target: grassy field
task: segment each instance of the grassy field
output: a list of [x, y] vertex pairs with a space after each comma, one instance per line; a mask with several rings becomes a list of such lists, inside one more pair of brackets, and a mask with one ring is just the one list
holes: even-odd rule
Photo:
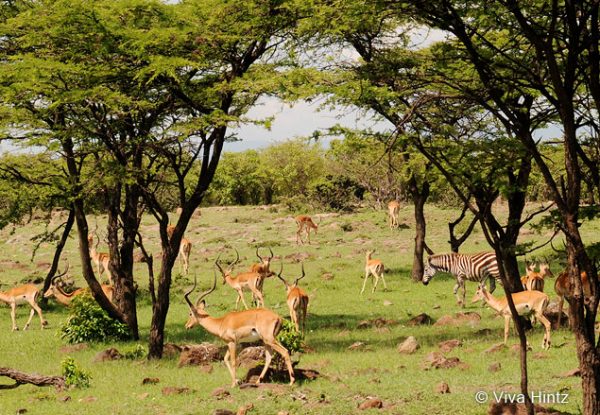
[[[300, 264], [285, 256], [305, 254], [306, 277], [301, 284], [310, 295], [306, 354], [293, 357], [300, 360], [298, 367], [320, 371], [320, 378], [291, 386], [280, 385], [249, 389], [229, 389], [229, 373], [222, 362], [214, 363], [210, 374], [193, 367], [177, 368], [177, 359], [122, 361], [93, 363], [95, 354], [111, 346], [125, 352], [134, 349], [135, 343], [96, 344], [79, 351], [65, 350], [57, 330], [67, 317], [67, 310], [52, 302], [45, 314], [50, 326], [42, 331], [36, 316], [29, 331], [10, 332], [9, 308], [0, 307], [0, 365], [43, 374], [61, 374], [61, 361], [69, 356], [92, 375], [91, 388], [63, 391], [26, 385], [0, 392], [0, 414], [13, 414], [24, 408], [29, 414], [211, 414], [216, 408], [233, 409], [252, 402], [251, 414], [276, 414], [282, 410], [294, 414], [340, 414], [363, 413], [357, 407], [370, 396], [380, 398], [384, 404], [381, 414], [483, 414], [489, 405], [475, 402], [476, 391], [517, 392], [519, 388], [518, 353], [509, 348], [518, 342], [512, 331], [508, 348], [490, 354], [485, 351], [502, 340], [503, 321], [482, 305], [469, 305], [466, 310], [480, 314], [482, 321], [454, 326], [406, 326], [408, 320], [424, 311], [435, 319], [460, 311], [452, 294], [453, 278], [437, 274], [427, 287], [410, 280], [414, 230], [411, 206], [401, 209], [401, 230], [389, 230], [384, 213], [367, 209], [350, 215], [324, 214], [313, 245], [295, 245], [295, 226], [291, 213], [276, 207], [227, 207], [202, 209], [202, 216], [193, 220], [186, 235], [193, 243], [190, 277], [175, 277], [166, 331], [166, 341], [183, 344], [217, 341], [201, 329], [184, 330], [188, 311], [181, 293], [190, 286], [195, 273], [204, 289], [211, 283], [214, 260], [225, 244], [239, 249], [242, 261], [237, 270], [246, 269], [255, 259], [254, 248], [257, 243], [267, 243], [284, 262], [284, 276], [289, 279], [299, 275]], [[534, 350], [529, 355], [530, 387], [532, 391], [569, 393], [568, 403], [552, 406], [567, 413], [580, 413], [581, 391], [580, 378], [557, 376], [577, 366], [574, 338], [568, 330], [552, 331], [552, 348], [547, 352], [540, 349], [543, 331], [538, 324], [529, 338]], [[51, 245], [43, 245], [31, 263], [32, 236], [44, 230], [43, 223], [33, 222], [22, 227], [0, 232], [1, 290], [45, 273], [53, 251]], [[386, 266], [387, 291], [380, 285], [377, 292], [359, 296], [364, 268], [364, 252], [371, 247]], [[428, 243], [435, 252], [447, 251], [447, 222], [458, 212], [430, 207], [428, 211]], [[426, 369], [425, 356], [439, 349], [438, 342], [457, 338], [463, 345], [444, 355], [458, 358], [465, 364], [449, 369]], [[145, 264], [135, 266], [140, 289], [138, 313], [142, 343], [145, 347], [151, 314]], [[207, 299], [209, 311], [218, 316], [234, 308], [236, 295], [229, 287], [221, 285]], [[265, 282], [266, 305], [287, 317], [284, 286], [274, 278]], [[74, 278], [82, 285], [75, 237], [70, 239], [66, 251]], [[158, 251], [157, 228], [148, 217], [141, 229], [152, 250]], [[482, 234], [477, 230], [461, 252], [476, 252], [488, 249]], [[415, 336], [421, 347], [412, 355], [399, 354], [396, 346], [409, 336]], [[360, 321], [378, 318], [394, 320], [393, 325], [358, 328]], [[582, 230], [590, 243], [599, 232], [600, 223], [587, 223]], [[191, 388], [189, 393], [165, 396], [161, 389], [170, 386]], [[17, 323], [22, 328], [29, 310], [21, 305]], [[231, 394], [222, 398], [211, 394], [217, 387], [225, 387]], [[542, 240], [544, 236], [526, 230], [522, 239]], [[440, 381], [448, 383], [450, 394], [435, 392]], [[141, 385], [146, 376], [161, 379], [157, 385]], [[92, 229], [97, 221], [102, 230], [105, 218], [90, 218]], [[498, 362], [501, 370], [492, 373], [488, 368]], [[550, 280], [545, 291], [555, 298]], [[467, 285], [469, 299], [474, 290], [474, 284]], [[555, 274], [562, 266], [557, 263], [551, 265]], [[349, 348], [357, 342], [365, 343], [361, 348]], [[8, 378], [1, 378], [0, 384], [12, 383]], [[239, 368], [238, 377], [245, 375], [245, 369]], [[231, 257], [233, 252], [225, 250], [223, 255]], [[279, 259], [273, 267], [279, 269]]]

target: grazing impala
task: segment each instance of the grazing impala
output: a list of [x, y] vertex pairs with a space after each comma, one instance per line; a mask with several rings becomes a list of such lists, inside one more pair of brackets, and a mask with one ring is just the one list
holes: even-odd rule
[[389, 225], [390, 229], [396, 228], [399, 227], [399, 217], [400, 203], [394, 200], [388, 203], [388, 209]]
[[[557, 328], [560, 328], [562, 316], [562, 311], [564, 302], [564, 298], [572, 295], [573, 289], [573, 285], [570, 278], [567, 269], [559, 274], [555, 282], [554, 288], [556, 293], [559, 297], [558, 315]], [[580, 274], [582, 283], [583, 293], [585, 297], [591, 297], [591, 286], [586, 272], [584, 271]]]
[[[60, 303], [66, 306], [70, 305], [70, 304], [74, 298], [89, 290], [88, 288], [80, 288], [70, 293], [65, 293], [56, 283], [58, 279], [65, 275], [69, 268], [65, 272], [52, 278], [51, 284], [48, 290], [44, 294], [44, 298], [49, 298], [53, 297]], [[109, 300], [112, 301], [113, 293], [114, 290], [112, 286], [108, 285], [100, 285], [104, 293]]]
[[[543, 314], [549, 302], [549, 298], [545, 293], [537, 291], [522, 291], [511, 295], [517, 312], [519, 316], [528, 316], [533, 315], [545, 326], [545, 332], [542, 345], [542, 348], [547, 349], [550, 347], [550, 335], [551, 325], [549, 321]], [[472, 302], [477, 302], [482, 299], [493, 309], [505, 318], [504, 344], [508, 343], [507, 342], [512, 315], [506, 297], [496, 298], [488, 292], [484, 285], [480, 284], [474, 297]]]
[[88, 235], [89, 251], [90, 255], [95, 264], [97, 268], [98, 275], [99, 279], [105, 270], [106, 271], [110, 285], [113, 285], [112, 275], [109, 268], [110, 256], [108, 253], [102, 252], [97, 252], [97, 247], [99, 243], [99, 239], [94, 245], [94, 236], [91, 234]]
[[[191, 241], [184, 237], [182, 237], [180, 244], [179, 250], [180, 266], [185, 275], [187, 275], [189, 270], [189, 258], [191, 251], [192, 245]], [[175, 231], [175, 226], [171, 225], [167, 225], [167, 233], [170, 239]]]
[[185, 326], [187, 330], [199, 325], [215, 336], [220, 338], [227, 343], [228, 349], [224, 357], [224, 362], [230, 373], [232, 380], [232, 388], [239, 384], [236, 375], [237, 362], [236, 357], [237, 347], [239, 343], [262, 341], [265, 348], [265, 360], [264, 367], [256, 383], [258, 384], [264, 377], [270, 365], [274, 351], [278, 352], [284, 359], [290, 378], [290, 386], [295, 380], [289, 352], [276, 338], [282, 327], [283, 321], [281, 317], [273, 311], [262, 308], [250, 310], [231, 312], [221, 317], [212, 317], [207, 313], [204, 298], [216, 289], [216, 272], [212, 288], [200, 295], [195, 305], [189, 300], [189, 296], [196, 287], [196, 277], [194, 277], [194, 286], [184, 296], [190, 310], [189, 318]]
[[272, 260], [274, 255], [272, 250], [269, 246], [270, 256], [264, 258], [259, 255], [259, 249], [257, 246], [256, 251], [256, 255], [260, 261], [260, 263], [253, 264], [250, 269], [251, 272], [256, 272], [262, 274], [264, 274], [266, 278], [275, 274], [270, 271], [270, 264]]
[[297, 331], [304, 334], [305, 330], [305, 325], [309, 298], [305, 291], [298, 287], [298, 281], [305, 277], [304, 265], [302, 263], [302, 275], [295, 280], [293, 284], [290, 284], [281, 276], [283, 268], [283, 264], [282, 263], [280, 271], [277, 276], [285, 285], [287, 292], [287, 303], [292, 321], [295, 326]]
[[262, 289], [264, 275], [257, 272], [247, 272], [241, 273], [233, 277], [231, 274], [236, 263], [239, 262], [239, 254], [236, 249], [237, 259], [224, 271], [219, 262], [219, 258], [218, 257], [215, 263], [223, 276], [223, 284], [227, 284], [235, 290], [238, 294], [236, 301], [236, 310], [237, 310], [241, 299], [245, 309], [249, 309], [245, 301], [243, 291], [250, 291], [253, 296], [253, 300], [257, 302], [258, 307], [264, 307], [264, 299]]
[[368, 278], [371, 274], [374, 278], [374, 284], [372, 290], [374, 292], [381, 276], [384, 285], [384, 289], [387, 289], [386, 283], [384, 277], [384, 266], [381, 260], [375, 259], [371, 257], [375, 250], [371, 250], [366, 252], [366, 256], [365, 275], [363, 285], [360, 294], [362, 295], [365, 289]]
[[7, 304], [11, 307], [12, 331], [17, 331], [18, 329], [16, 322], [16, 305], [27, 303], [30, 305], [31, 309], [29, 318], [23, 329], [26, 331], [36, 311], [40, 319], [41, 327], [43, 329], [47, 322], [43, 317], [41, 309], [36, 303], [40, 293], [38, 288], [32, 284], [25, 284], [13, 288], [7, 291], [0, 291], [0, 301], [1, 301]]
[[306, 215], [300, 215], [295, 217], [296, 225], [297, 223], [298, 228], [296, 233], [297, 235], [296, 243], [298, 244], [299, 242], [304, 243], [301, 233], [305, 230], [307, 235], [308, 243], [310, 245], [310, 232], [312, 228], [316, 236], [318, 229], [318, 224], [315, 224], [311, 217]]

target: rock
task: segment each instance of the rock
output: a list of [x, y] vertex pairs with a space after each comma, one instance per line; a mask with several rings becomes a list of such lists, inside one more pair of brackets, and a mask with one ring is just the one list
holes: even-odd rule
[[231, 395], [229, 391], [224, 388], [220, 387], [212, 391], [211, 396], [216, 398], [218, 399], [222, 399]]
[[495, 353], [505, 349], [507, 347], [503, 344], [505, 343], [498, 343], [485, 350], [484, 353]]
[[416, 340], [414, 336], [410, 336], [400, 344], [398, 345], [397, 350], [399, 353], [404, 354], [412, 354], [414, 353], [418, 350], [420, 346]]
[[358, 341], [354, 343], [348, 347], [348, 350], [362, 350], [366, 349], [366, 343]]
[[427, 355], [423, 362], [423, 366], [426, 368], [433, 368], [437, 369], [444, 368], [442, 369], [458, 367], [466, 368], [469, 366], [464, 363], [457, 357], [451, 357], [447, 358], [438, 352], [432, 352]]
[[555, 376], [555, 377], [560, 378], [575, 377], [579, 377], [581, 376], [581, 372], [579, 368], [576, 368], [571, 370]]
[[493, 373], [497, 372], [501, 370], [501, 366], [500, 362], [494, 362], [496, 363], [492, 363], [488, 368], [488, 372], [489, 371]]
[[221, 353], [219, 348], [213, 344], [205, 342], [198, 345], [183, 346], [182, 348], [178, 364], [179, 367], [194, 365], [202, 365], [216, 361], [218, 361], [222, 359]]
[[380, 399], [376, 398], [370, 398], [358, 406], [358, 409], [360, 410], [373, 409], [371, 408], [379, 409], [383, 407], [383, 403]]
[[142, 385], [151, 384], [156, 384], [160, 382], [160, 379], [158, 378], [144, 378], [142, 382]]
[[450, 389], [448, 384], [444, 381], [443, 381], [436, 386], [435, 391], [436, 393], [443, 394], [448, 394], [450, 393]]
[[446, 315], [443, 316], [433, 325], [438, 326], [454, 326], [465, 325], [474, 326], [480, 323], [481, 317], [478, 313], [472, 312], [457, 312], [454, 316]]
[[456, 339], [452, 339], [450, 340], [443, 341], [438, 344], [438, 345], [440, 349], [443, 353], [447, 353], [451, 351], [455, 348], [461, 346], [462, 346], [462, 342], [460, 340]]
[[392, 302], [388, 300], [384, 300], [383, 303], [384, 306], [390, 306], [394, 304]]
[[455, 321], [452, 316], [448, 315], [444, 315], [438, 319], [434, 324], [434, 326], [443, 326], [454, 325], [455, 323]]
[[173, 343], [166, 343], [163, 348], [163, 357], [167, 358], [171, 358], [177, 356], [181, 353], [182, 349], [182, 347], [177, 345]]
[[367, 320], [363, 320], [358, 323], [357, 328], [360, 329], [375, 327], [379, 328], [397, 324], [398, 322], [395, 320], [387, 319], [380, 317], [379, 318]]
[[96, 354], [93, 360], [93, 362], [102, 362], [107, 361], [118, 360], [122, 358], [124, 356], [115, 348], [110, 348]]
[[191, 392], [191, 389], [187, 387], [164, 387], [161, 391], [164, 396], [168, 396], [182, 394], [187, 394]]
[[408, 326], [429, 325], [433, 324], [433, 320], [430, 316], [425, 313], [422, 313], [410, 319], [407, 323]]
[[437, 305], [435, 305], [431, 308], [434, 309], [440, 309], [441, 307], [439, 304]]
[[255, 366], [259, 363], [264, 361], [266, 355], [264, 347], [260, 346], [251, 346], [245, 348], [241, 350], [237, 357], [240, 366], [247, 367], [251, 367]]
[[[524, 404], [511, 403], [499, 402], [492, 402], [489, 407], [488, 415], [527, 415], [527, 410]], [[535, 411], [536, 414], [553, 415], [561, 415], [565, 413], [554, 410], [550, 408], [546, 408], [539, 405], [534, 405]]]
[[253, 404], [251, 403], [245, 405], [240, 407], [237, 412], [236, 415], [246, 415], [248, 411], [252, 410], [253, 408]]

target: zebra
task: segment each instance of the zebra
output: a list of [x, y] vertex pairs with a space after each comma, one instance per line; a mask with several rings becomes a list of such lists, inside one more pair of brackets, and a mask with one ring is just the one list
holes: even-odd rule
[[[496, 280], [500, 281], [500, 277], [495, 252], [484, 252], [470, 255], [457, 253], [439, 254], [429, 256], [425, 264], [424, 272], [422, 280], [423, 285], [427, 285], [433, 276], [439, 271], [447, 272], [453, 274], [456, 278], [457, 283], [454, 287], [453, 291], [457, 298], [457, 301], [460, 306], [465, 307], [465, 299], [466, 293], [465, 280], [474, 281], [484, 284], [486, 279], [489, 278], [490, 284], [490, 294], [495, 290]], [[458, 289], [462, 287], [462, 300], [458, 293]]]

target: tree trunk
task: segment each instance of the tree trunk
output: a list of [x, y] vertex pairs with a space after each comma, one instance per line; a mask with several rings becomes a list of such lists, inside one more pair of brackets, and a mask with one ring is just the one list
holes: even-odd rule
[[69, 138], [65, 138], [62, 142], [63, 150], [65, 154], [70, 183], [73, 186], [74, 198], [72, 206], [78, 231], [80, 257], [82, 264], [82, 272], [85, 279], [95, 300], [100, 306], [112, 318], [121, 322], [125, 323], [125, 318], [122, 314], [105, 295], [101, 287], [94, 274], [89, 251], [88, 234], [89, 230], [85, 213], [83, 199], [81, 193], [80, 175], [75, 157], [73, 141]]
[[[50, 287], [53, 278], [58, 268], [61, 255], [68, 238], [73, 226], [75, 220], [75, 216], [73, 207], [70, 207], [68, 217], [65, 223], [63, 232], [59, 241], [56, 246], [52, 264], [50, 269], [44, 281], [42, 290], [42, 294], [46, 292]], [[48, 299], [42, 295], [40, 300], [40, 304], [43, 308], [47, 305]]]
[[[123, 315], [131, 336], [135, 340], [139, 339], [133, 270], [133, 253], [135, 246], [135, 236], [138, 230], [138, 222], [136, 217], [124, 214], [132, 209], [121, 209], [121, 188], [119, 184], [107, 197], [108, 205], [108, 235], [111, 260], [109, 266], [113, 278], [114, 292], [113, 301]], [[125, 191], [125, 204], [132, 204], [137, 205], [137, 201], [131, 201], [132, 193]], [[118, 237], [120, 227], [122, 230], [122, 239], [120, 245]], [[118, 226], [120, 218], [122, 226]]]
[[424, 269], [423, 262], [423, 253], [425, 248], [426, 228], [426, 222], [424, 212], [424, 206], [428, 198], [430, 191], [429, 183], [425, 180], [420, 190], [413, 176], [409, 182], [409, 188], [413, 199], [416, 225], [415, 228], [415, 244], [412, 271], [412, 277], [413, 281], [421, 281], [423, 276]]
[[158, 359], [162, 358], [164, 342], [164, 330], [169, 307], [169, 296], [171, 281], [171, 272], [175, 261], [170, 259], [173, 255], [163, 249], [162, 264], [159, 272], [158, 283], [158, 291], [154, 297], [156, 301], [153, 301], [151, 326], [149, 336], [149, 348], [148, 359]]

